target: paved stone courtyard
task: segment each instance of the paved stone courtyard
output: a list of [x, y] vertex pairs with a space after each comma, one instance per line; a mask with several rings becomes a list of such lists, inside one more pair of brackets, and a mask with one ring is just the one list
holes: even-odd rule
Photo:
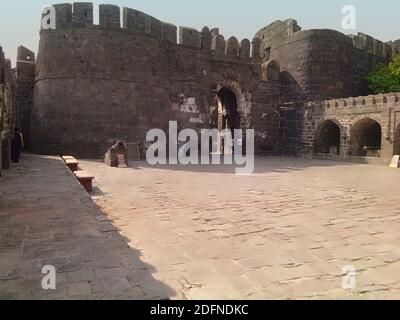
[[[172, 290], [152, 277], [150, 268], [141, 261], [136, 251], [130, 248], [99, 208], [93, 204], [90, 197], [65, 166], [59, 157], [47, 157], [28, 155], [23, 155], [21, 163], [13, 166], [11, 170], [3, 171], [3, 176], [0, 180], [0, 299], [160, 299], [167, 298]], [[41, 283], [43, 276], [41, 272], [44, 265], [53, 265], [56, 269], [56, 282], [57, 286], [55, 291], [46, 291], [42, 289]]]
[[[82, 162], [82, 167], [95, 174], [97, 186], [93, 200], [104, 210], [132, 247], [141, 251], [141, 260], [154, 267], [153, 277], [175, 289], [174, 298], [196, 299], [335, 298], [400, 298], [400, 189], [395, 187], [400, 175], [400, 170], [377, 166], [282, 158], [261, 158], [256, 161], [256, 174], [249, 176], [233, 175], [233, 168], [221, 166], [164, 167], [152, 168], [143, 163], [132, 163], [133, 167], [128, 169], [107, 168], [97, 161]], [[354, 266], [357, 271], [357, 284], [355, 293], [342, 290], [342, 268], [348, 265]]]
[[[24, 155], [21, 164], [12, 168], [0, 181], [0, 298], [75, 299], [95, 298], [160, 299], [213, 299], [376, 298], [400, 298], [400, 190], [394, 186], [400, 177], [400, 170], [385, 167], [334, 162], [283, 158], [261, 158], [256, 160], [256, 173], [250, 176], [236, 176], [230, 166], [150, 167], [143, 162], [135, 162], [127, 169], [110, 168], [97, 161], [81, 161], [81, 167], [97, 176], [92, 200], [58, 158]], [[57, 290], [50, 292], [41, 289], [41, 267], [47, 263], [57, 268]], [[342, 289], [342, 268], [348, 264], [357, 268], [356, 291], [350, 292]]]

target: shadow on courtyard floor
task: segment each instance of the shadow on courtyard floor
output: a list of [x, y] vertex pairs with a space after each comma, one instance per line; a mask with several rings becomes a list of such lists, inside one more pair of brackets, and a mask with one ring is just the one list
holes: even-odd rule
[[[167, 299], [176, 293], [173, 289], [152, 277], [155, 268], [141, 261], [140, 252], [128, 246], [128, 240], [122, 236], [112, 222], [92, 200], [70, 171], [66, 167], [60, 158], [24, 154], [20, 163], [3, 172], [0, 183], [0, 299]], [[55, 266], [57, 277], [57, 290], [46, 291], [41, 289], [42, 269], [46, 265]], [[103, 195], [101, 189], [95, 189], [95, 194]]]
[[[256, 174], [273, 173], [281, 173], [304, 170], [308, 168], [317, 167], [351, 166], [363, 164], [369, 164], [367, 163], [358, 163], [346, 161], [319, 160], [313, 159], [311, 160], [302, 158], [278, 157], [256, 157], [254, 163], [254, 170], [252, 173]], [[169, 165], [171, 164], [163, 165], [151, 165], [145, 161], [129, 161], [129, 168], [131, 169], [138, 170], [147, 169], [170, 170], [184, 172], [199, 172], [225, 174], [236, 174], [237, 165], [228, 164], [188, 165]], [[93, 162], [102, 163], [102, 160], [87, 160]]]

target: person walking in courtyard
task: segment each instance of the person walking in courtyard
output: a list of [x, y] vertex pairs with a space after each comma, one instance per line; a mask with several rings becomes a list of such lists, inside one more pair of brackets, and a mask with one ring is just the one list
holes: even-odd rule
[[20, 155], [22, 150], [24, 146], [23, 142], [23, 138], [22, 134], [19, 129], [20, 128], [15, 128], [14, 131], [14, 136], [12, 140], [11, 149], [11, 158], [12, 162], [17, 163], [19, 163]]

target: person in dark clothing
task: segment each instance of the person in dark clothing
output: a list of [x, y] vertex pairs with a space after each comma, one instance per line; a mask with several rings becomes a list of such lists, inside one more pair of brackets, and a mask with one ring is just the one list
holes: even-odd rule
[[11, 149], [11, 158], [12, 162], [17, 163], [19, 162], [21, 152], [23, 148], [23, 138], [22, 134], [18, 128], [15, 128], [14, 131], [14, 136], [12, 140]]

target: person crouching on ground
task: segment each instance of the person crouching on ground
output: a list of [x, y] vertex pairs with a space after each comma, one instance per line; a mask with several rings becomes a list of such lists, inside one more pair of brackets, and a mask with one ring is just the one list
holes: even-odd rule
[[12, 162], [17, 163], [19, 163], [20, 155], [24, 146], [23, 142], [23, 138], [22, 134], [19, 129], [20, 128], [15, 128], [14, 131], [14, 136], [12, 140], [11, 149], [11, 158]]

